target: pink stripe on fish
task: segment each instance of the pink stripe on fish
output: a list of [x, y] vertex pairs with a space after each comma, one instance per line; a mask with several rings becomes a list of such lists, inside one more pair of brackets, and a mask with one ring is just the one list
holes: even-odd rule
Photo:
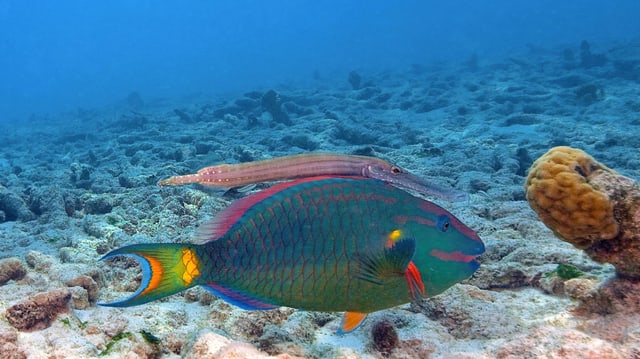
[[408, 222], [415, 222], [421, 224], [427, 225], [433, 227], [435, 226], [435, 222], [423, 217], [415, 216], [407, 217], [409, 216], [394, 216], [393, 221], [399, 225], [403, 225], [407, 223]]
[[441, 251], [436, 249], [434, 249], [429, 253], [433, 256], [442, 260], [447, 261], [466, 262], [470, 262], [476, 259], [476, 256], [470, 255], [466, 255], [458, 251], [450, 252]]

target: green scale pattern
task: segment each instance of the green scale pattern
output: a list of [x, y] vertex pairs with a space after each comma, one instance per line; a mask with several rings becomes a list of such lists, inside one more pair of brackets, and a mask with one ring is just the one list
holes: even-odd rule
[[[342, 178], [332, 178], [298, 184], [285, 189], [251, 206], [221, 238], [207, 243], [199, 249], [203, 271], [202, 284], [211, 283], [267, 304], [319, 311], [356, 311], [366, 313], [409, 302], [412, 298], [404, 269], [382, 276], [377, 283], [362, 279], [361, 257], [384, 253], [391, 232], [400, 229], [404, 237], [416, 240], [416, 255], [414, 261], [425, 279], [427, 295], [437, 294], [456, 282], [469, 276], [477, 269], [477, 263], [447, 263], [431, 256], [430, 250], [434, 248], [451, 249], [483, 246], [478, 238], [467, 238], [465, 231], [472, 232], [442, 208], [380, 181]], [[446, 233], [435, 227], [441, 215], [450, 216], [461, 229], [452, 226]], [[444, 279], [436, 277], [441, 269], [446, 274]]]

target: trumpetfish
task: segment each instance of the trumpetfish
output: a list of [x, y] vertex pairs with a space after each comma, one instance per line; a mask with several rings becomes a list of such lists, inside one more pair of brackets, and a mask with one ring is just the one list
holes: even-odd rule
[[335, 176], [357, 176], [381, 180], [403, 188], [413, 190], [419, 193], [454, 202], [468, 200], [467, 193], [430, 182], [412, 174], [396, 165], [375, 157], [366, 156], [320, 153], [313, 153], [287, 156], [264, 160], [234, 164], [223, 164], [202, 168], [197, 173], [170, 177], [159, 182], [159, 186], [173, 186], [194, 183], [198, 183], [202, 185], [228, 188], [244, 186], [257, 183], [326, 175]]

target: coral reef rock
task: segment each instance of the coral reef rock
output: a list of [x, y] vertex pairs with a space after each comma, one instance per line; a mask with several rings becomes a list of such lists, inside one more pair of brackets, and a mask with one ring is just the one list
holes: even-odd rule
[[238, 341], [234, 341], [215, 333], [205, 333], [197, 339], [192, 348], [185, 358], [221, 358], [256, 359], [273, 359], [277, 358], [284, 359], [295, 359], [296, 357], [285, 354], [275, 356], [271, 356], [265, 353], [261, 352], [250, 344]]
[[71, 298], [71, 291], [66, 289], [55, 289], [48, 292], [40, 293], [32, 297], [12, 306], [7, 309], [5, 315], [8, 322], [17, 329], [23, 331], [37, 330], [47, 328], [59, 313], [66, 312], [69, 307], [69, 302]]
[[26, 270], [22, 262], [17, 258], [13, 257], [0, 260], [0, 286], [5, 284], [11, 280], [18, 280], [23, 278], [26, 274]]
[[0, 357], [8, 359], [23, 359], [27, 357], [25, 353], [18, 347], [18, 334], [15, 330], [7, 328], [0, 328]]
[[529, 203], [545, 225], [555, 232], [557, 237], [583, 250], [594, 260], [601, 263], [610, 263], [615, 267], [618, 275], [631, 278], [640, 278], [640, 185], [632, 179], [624, 176], [598, 162], [582, 150], [561, 146], [552, 148], [532, 165], [525, 184], [526, 196]]

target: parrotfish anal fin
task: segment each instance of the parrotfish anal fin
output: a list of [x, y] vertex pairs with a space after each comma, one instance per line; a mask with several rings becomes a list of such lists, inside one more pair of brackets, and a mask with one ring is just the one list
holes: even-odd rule
[[239, 291], [220, 285], [210, 283], [204, 286], [205, 288], [224, 300], [245, 310], [268, 310], [277, 308], [278, 306], [267, 303], [261, 300], [239, 292]]
[[363, 323], [367, 316], [367, 313], [353, 312], [345, 312], [343, 318], [340, 329], [338, 330], [338, 334], [341, 335], [346, 334], [351, 332], [357, 328]]
[[124, 300], [108, 303], [99, 303], [100, 305], [114, 307], [125, 307], [142, 304], [174, 294], [198, 284], [198, 280], [200, 276], [200, 261], [197, 255], [197, 247], [179, 244], [150, 243], [133, 245], [122, 247], [107, 253], [101, 260], [119, 256], [128, 256], [136, 258], [139, 262], [142, 269], [142, 278], [140, 286], [134, 294]]
[[382, 284], [384, 278], [396, 276], [404, 276], [408, 266], [415, 253], [416, 246], [415, 239], [411, 238], [407, 238], [396, 241], [390, 248], [385, 248], [378, 252], [360, 256], [360, 271], [358, 274], [358, 278], [377, 284]]

